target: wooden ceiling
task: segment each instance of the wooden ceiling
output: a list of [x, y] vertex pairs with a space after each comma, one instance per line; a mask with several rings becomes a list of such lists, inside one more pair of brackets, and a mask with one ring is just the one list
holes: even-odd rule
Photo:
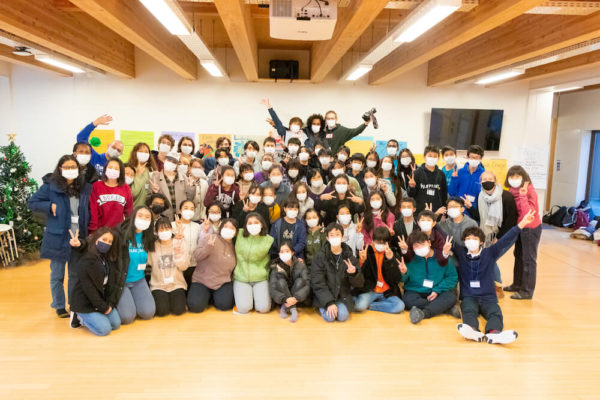
[[[590, 40], [600, 38], [600, 0], [543, 1], [539, 0], [464, 0], [461, 9], [412, 42], [403, 44], [375, 63], [368, 77], [369, 84], [384, 84], [421, 65], [428, 64], [428, 85], [441, 85], [464, 81]], [[36, 46], [90, 68], [128, 78], [135, 77], [134, 46], [139, 48], [185, 79], [196, 79], [198, 73], [197, 58], [177, 37], [169, 34], [138, 0], [1, 0], [0, 5], [0, 35], [32, 47]], [[169, 0], [175, 3], [209, 49], [234, 48], [247, 81], [258, 81], [258, 50], [301, 50], [310, 53], [310, 82], [322, 82], [350, 52], [357, 61], [389, 34], [423, 0], [339, 0], [338, 20], [332, 39], [327, 41], [298, 41], [274, 39], [269, 36], [269, 10], [259, 4], [267, 4], [268, 0]], [[536, 79], [599, 63], [598, 50], [533, 68], [516, 80]], [[0, 47], [0, 60], [61, 72], [56, 69], [12, 55], [8, 46]]]

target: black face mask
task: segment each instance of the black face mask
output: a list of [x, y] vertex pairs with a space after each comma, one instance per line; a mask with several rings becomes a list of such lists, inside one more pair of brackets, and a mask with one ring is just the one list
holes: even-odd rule
[[152, 204], [151, 209], [154, 214], [158, 214], [162, 213], [165, 209], [165, 208], [163, 205], [159, 204]]
[[487, 182], [482, 182], [482, 184], [481, 184], [484, 190], [488, 191], [493, 189], [496, 185], [496, 183], [491, 181], [485, 181]]

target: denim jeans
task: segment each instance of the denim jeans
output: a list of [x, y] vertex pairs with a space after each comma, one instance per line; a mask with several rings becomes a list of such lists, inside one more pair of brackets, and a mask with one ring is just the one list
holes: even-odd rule
[[356, 297], [355, 298], [355, 311], [365, 311], [366, 309], [388, 313], [396, 314], [400, 313], [404, 310], [405, 306], [404, 302], [398, 296], [391, 296], [387, 298], [381, 293], [372, 292], [363, 293]]
[[326, 322], [333, 322], [337, 319], [338, 321], [342, 322], [346, 321], [349, 317], [349, 312], [347, 308], [343, 302], [336, 302], [336, 307], [337, 305], [338, 311], [337, 318], [330, 318], [327, 314], [327, 309], [325, 308], [319, 308], [320, 313], [323, 318]]
[[152, 319], [156, 310], [155, 302], [145, 278], [142, 278], [137, 281], [126, 283], [119, 301], [117, 308], [122, 324], [128, 324], [133, 322], [137, 316], [142, 319]]
[[64, 280], [66, 262], [62, 261], [52, 260], [50, 262], [50, 284], [52, 299], [51, 307], [57, 310], [60, 309], [65, 309], [66, 305], [65, 301]]
[[113, 330], [119, 329], [121, 322], [119, 315], [116, 309], [113, 308], [109, 314], [107, 315], [98, 312], [86, 313], [77, 313], [83, 326], [87, 327], [90, 331], [92, 333], [97, 336], [106, 336]]

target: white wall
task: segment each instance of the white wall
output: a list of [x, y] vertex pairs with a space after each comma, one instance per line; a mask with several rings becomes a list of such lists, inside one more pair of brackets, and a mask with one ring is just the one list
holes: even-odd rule
[[[137, 79], [126, 80], [108, 76], [78, 76], [74, 78], [62, 78], [46, 72], [20, 67], [13, 68], [12, 73], [14, 131], [18, 133], [17, 141], [33, 166], [34, 177], [38, 178], [53, 168], [59, 156], [70, 151], [78, 130], [100, 114], [109, 113], [114, 116], [113, 128], [160, 131], [164, 130], [259, 135], [266, 134], [269, 128], [265, 122], [266, 111], [259, 101], [262, 97], [268, 97], [284, 122], [294, 115], [305, 117], [314, 112], [323, 112], [332, 108], [337, 111], [342, 125], [353, 126], [360, 124], [362, 113], [374, 105], [381, 125], [379, 131], [369, 127], [364, 134], [385, 140], [393, 137], [408, 142], [408, 146], [421, 153], [426, 140], [429, 128], [429, 115], [431, 107], [505, 109], [500, 151], [488, 156], [513, 159], [515, 147], [527, 142], [538, 140], [546, 134], [545, 128], [527, 121], [528, 108], [541, 107], [540, 99], [530, 102], [528, 84], [516, 84], [494, 89], [480, 88], [473, 85], [459, 85], [436, 88], [426, 87], [426, 66], [412, 71], [393, 83], [381, 86], [368, 86], [364, 80], [351, 84], [331, 81], [318, 85], [309, 84], [220, 82], [205, 76], [196, 81], [183, 80], [139, 51], [136, 55]], [[0, 143], [6, 143], [4, 134], [0, 139]]]

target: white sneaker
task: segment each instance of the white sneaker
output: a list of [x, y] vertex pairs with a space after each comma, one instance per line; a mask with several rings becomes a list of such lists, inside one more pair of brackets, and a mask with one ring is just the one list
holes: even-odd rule
[[464, 338], [478, 342], [482, 341], [485, 335], [482, 333], [473, 329], [472, 327], [467, 324], [461, 323], [460, 322], [457, 326], [458, 331]]
[[489, 333], [485, 335], [487, 343], [492, 344], [508, 344], [514, 342], [518, 336], [518, 332], [511, 330], [507, 330], [497, 333]]

